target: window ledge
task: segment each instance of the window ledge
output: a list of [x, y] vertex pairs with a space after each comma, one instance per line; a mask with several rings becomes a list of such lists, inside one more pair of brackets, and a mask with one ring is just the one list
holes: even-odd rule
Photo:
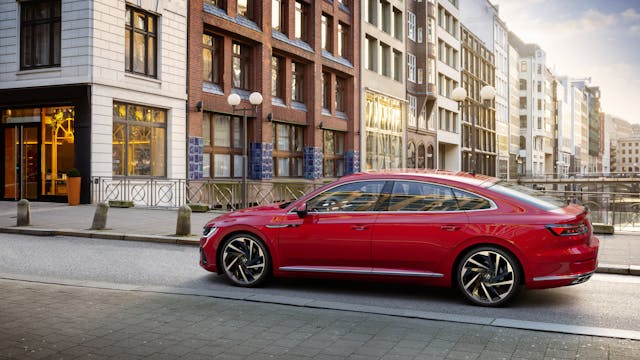
[[16, 72], [16, 75], [20, 76], [21, 75], [40, 74], [49, 73], [61, 73], [61, 70], [62, 71], [60, 67], [51, 67], [47, 68], [41, 68], [33, 69], [23, 70]]
[[152, 78], [144, 76], [131, 73], [125, 72], [125, 77], [141, 80], [160, 85], [162, 84], [162, 81], [156, 78]]
[[298, 110], [307, 111], [307, 108], [305, 104], [299, 102], [293, 101], [291, 107], [293, 109]]

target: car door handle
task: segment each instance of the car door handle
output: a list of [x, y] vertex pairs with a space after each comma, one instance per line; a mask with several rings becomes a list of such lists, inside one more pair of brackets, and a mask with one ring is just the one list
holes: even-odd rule
[[354, 225], [351, 227], [353, 230], [360, 231], [366, 230], [370, 227], [367, 225]]
[[449, 231], [456, 231], [460, 229], [462, 227], [458, 225], [442, 225], [441, 228], [442, 230]]

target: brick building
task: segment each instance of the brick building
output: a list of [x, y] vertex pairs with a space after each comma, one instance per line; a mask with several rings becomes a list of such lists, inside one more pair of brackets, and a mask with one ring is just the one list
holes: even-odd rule
[[359, 31], [359, 2], [287, 0], [269, 2], [244, 0], [192, 0], [189, 5], [188, 137], [189, 144], [188, 175], [189, 181], [235, 181], [242, 177], [242, 114], [236, 113], [226, 100], [231, 93], [238, 94], [242, 100], [239, 108], [251, 108], [248, 99], [252, 92], [260, 92], [264, 101], [253, 111], [248, 111], [247, 133], [248, 177], [250, 181], [273, 182], [295, 178], [312, 180], [337, 177], [359, 170], [359, 123], [360, 105], [358, 63], [360, 46], [356, 36]]

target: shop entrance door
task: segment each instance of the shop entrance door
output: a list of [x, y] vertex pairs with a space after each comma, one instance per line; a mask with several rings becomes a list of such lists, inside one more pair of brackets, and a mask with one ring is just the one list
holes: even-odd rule
[[4, 128], [4, 198], [11, 200], [27, 199], [34, 200], [38, 198], [38, 180], [39, 158], [38, 125], [18, 125]]

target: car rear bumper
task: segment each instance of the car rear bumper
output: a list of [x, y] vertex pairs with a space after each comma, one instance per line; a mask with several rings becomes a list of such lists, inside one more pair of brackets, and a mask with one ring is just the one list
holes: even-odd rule
[[588, 280], [596, 270], [598, 265], [598, 258], [599, 240], [593, 235], [587, 245], [565, 249], [556, 253], [546, 253], [538, 257], [536, 268], [542, 270], [529, 278], [526, 285], [529, 288], [547, 288], [565, 286], [579, 284]]

